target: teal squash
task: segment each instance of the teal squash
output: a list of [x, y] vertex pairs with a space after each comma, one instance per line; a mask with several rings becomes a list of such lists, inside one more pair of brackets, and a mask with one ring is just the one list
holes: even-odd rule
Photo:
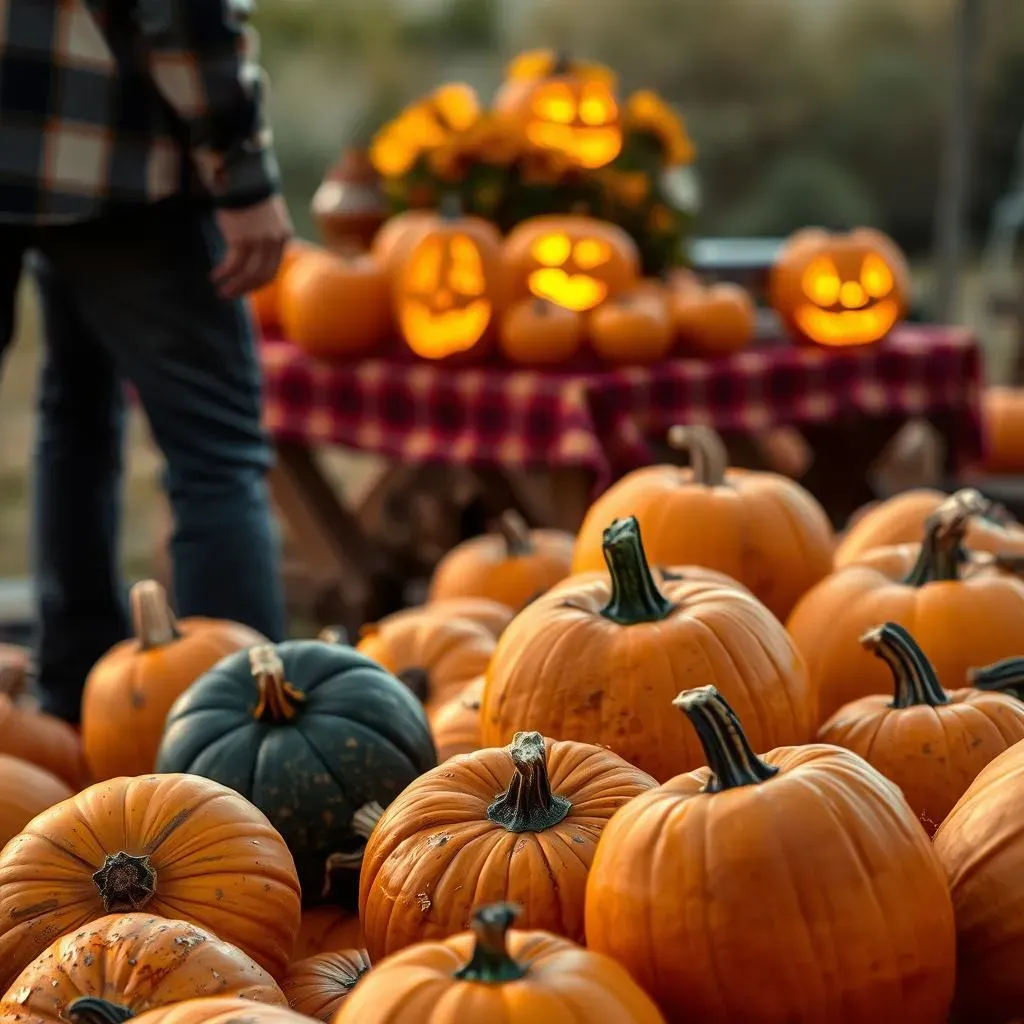
[[256, 647], [224, 658], [183, 693], [170, 710], [157, 761], [158, 773], [188, 773], [212, 779], [239, 792], [264, 812], [285, 839], [296, 861], [305, 907], [331, 902], [356, 910], [360, 867], [367, 825], [415, 778], [436, 765], [436, 752], [422, 705], [401, 682], [368, 657], [347, 646], [308, 640]]

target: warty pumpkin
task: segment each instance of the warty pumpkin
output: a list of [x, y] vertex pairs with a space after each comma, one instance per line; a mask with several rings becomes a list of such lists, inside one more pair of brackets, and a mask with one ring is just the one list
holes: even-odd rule
[[277, 979], [285, 975], [300, 921], [300, 892], [291, 853], [264, 814], [233, 790], [194, 775], [151, 775], [110, 780], [93, 786], [35, 817], [0, 853], [0, 989], [6, 990], [20, 971], [56, 939], [110, 913], [135, 911], [192, 922], [240, 949]]
[[140, 775], [153, 771], [166, 717], [176, 698], [201, 675], [223, 657], [238, 650], [268, 642], [262, 635], [244, 625], [228, 621], [200, 618], [176, 619], [169, 606], [165, 589], [154, 580], [136, 582], [129, 593], [134, 637], [115, 646], [94, 666], [86, 681], [82, 702], [82, 737], [86, 758], [94, 780], [100, 781], [124, 775]]
[[361, 925], [358, 916], [335, 906], [324, 905], [303, 910], [300, 926], [293, 954], [293, 961], [304, 960], [316, 954], [362, 948], [363, 944]]
[[505, 903], [477, 908], [471, 918], [471, 930], [440, 941], [424, 942], [401, 951], [373, 968], [342, 1006], [334, 1024], [455, 1024], [459, 1022], [518, 1024], [563, 1024], [568, 1021], [599, 1021], [603, 1024], [665, 1024], [653, 1003], [620, 966], [612, 960], [547, 932], [509, 930], [519, 909]]
[[44, 769], [22, 759], [0, 754], [0, 848], [23, 829], [27, 823], [40, 813], [73, 795], [73, 791], [63, 781]]
[[106, 916], [59, 938], [19, 974], [0, 1004], [1, 1024], [61, 1024], [68, 1019], [93, 1014], [122, 1021], [159, 1006], [207, 996], [227, 996], [284, 1006], [286, 998], [272, 977], [245, 954], [193, 924], [139, 913]]
[[819, 712], [823, 720], [853, 699], [888, 692], [892, 683], [885, 665], [860, 647], [859, 637], [881, 622], [890, 621], [913, 630], [915, 640], [934, 667], [940, 681], [953, 686], [966, 679], [968, 669], [1019, 653], [1024, 629], [1024, 582], [1011, 575], [995, 572], [964, 572], [964, 539], [968, 525], [981, 509], [976, 492], [957, 492], [931, 518], [917, 563], [905, 580], [896, 580], [878, 568], [854, 565], [841, 569], [811, 589], [800, 601], [787, 621], [787, 629], [805, 660], [810, 678], [819, 695]]
[[678, 691], [698, 676], [710, 676], [747, 719], [752, 740], [761, 748], [810, 741], [816, 726], [816, 701], [800, 657], [781, 624], [760, 602], [733, 586], [707, 581], [654, 581], [636, 517], [613, 521], [605, 532], [603, 548], [610, 576], [569, 581], [519, 614], [500, 639], [487, 675], [481, 718], [481, 742], [488, 747], [508, 742], [518, 728], [532, 728], [549, 735], [605, 745], [661, 781], [702, 764], [703, 753], [686, 721], [663, 712]]
[[481, 711], [485, 677], [479, 676], [467, 685], [460, 694], [440, 707], [432, 718], [431, 727], [440, 764], [459, 754], [472, 752], [481, 748]]
[[757, 756], [725, 698], [712, 685], [684, 692], [675, 700], [701, 739], [708, 767], [678, 777], [628, 803], [604, 829], [585, 893], [587, 948], [613, 956], [657, 1002], [671, 1024], [819, 1024], [824, 1021], [860, 1024], [875, 1021], [932, 1024], [944, 1020], [953, 994], [955, 959], [953, 912], [942, 868], [925, 834], [898, 788], [855, 754], [826, 744], [785, 747]]
[[448, 619], [466, 619], [484, 627], [497, 639], [514, 617], [514, 610], [507, 605], [488, 598], [468, 596], [437, 599], [426, 605], [420, 605], [399, 610], [379, 620], [378, 626], [387, 625], [410, 618], [418, 618], [424, 611]]
[[818, 740], [852, 750], [898, 785], [929, 835], [933, 834], [976, 776], [992, 759], [1024, 737], [1024, 705], [1013, 696], [968, 687], [949, 692], [942, 688], [930, 662], [906, 629], [892, 622], [868, 631], [860, 640], [862, 646], [886, 663], [893, 676], [894, 694], [863, 697], [841, 708], [819, 729]]
[[483, 597], [503, 603], [518, 612], [537, 596], [570, 574], [574, 540], [572, 535], [563, 531], [545, 529], [529, 530], [519, 513], [509, 510], [499, 518], [499, 533], [483, 535], [463, 542], [446, 554], [435, 568], [428, 591], [428, 603], [456, 597]]
[[373, 661], [348, 646], [301, 640], [257, 647], [222, 661], [184, 693], [171, 710], [157, 762], [162, 772], [185, 772], [212, 779], [241, 793], [264, 812], [281, 834], [294, 856], [305, 905], [335, 901], [354, 910], [362, 839], [352, 828], [353, 817], [367, 804], [390, 802], [417, 775], [436, 764], [436, 755], [423, 710], [408, 690]]
[[800, 596], [832, 570], [833, 534], [826, 514], [811, 494], [794, 481], [780, 475], [730, 468], [724, 443], [710, 427], [673, 428], [669, 441], [690, 453], [692, 468], [662, 465], [632, 471], [607, 490], [590, 508], [578, 533], [573, 560], [573, 572], [599, 569], [603, 563], [602, 534], [608, 523], [621, 516], [635, 515], [644, 531], [649, 558], [657, 565], [699, 564], [728, 574], [750, 589], [777, 616], [784, 619]]
[[[242, 999], [221, 997], [188, 1000], [151, 1010], [135, 1019], [138, 1024], [309, 1024], [309, 1019], [285, 1006], [254, 1002]], [[117, 1021], [88, 1019], [84, 1020], [72, 1020], [69, 1024], [117, 1024]]]
[[440, 766], [414, 782], [387, 808], [369, 836], [360, 879], [360, 914], [367, 949], [373, 963], [418, 941], [450, 937], [463, 929], [475, 902], [531, 898], [524, 915], [526, 924], [583, 941], [583, 896], [588, 868], [603, 827], [615, 811], [656, 782], [611, 752], [590, 744], [546, 740], [537, 732], [518, 733], [508, 748], [481, 749]]
[[352, 949], [318, 954], [292, 964], [287, 976], [282, 983], [282, 989], [290, 1007], [305, 1016], [326, 1022], [332, 1020], [359, 980], [370, 968], [370, 963], [364, 950]]
[[90, 778], [79, 736], [73, 728], [61, 719], [40, 711], [22, 707], [6, 693], [0, 693], [0, 753], [32, 763], [56, 776], [75, 791], [89, 784]]

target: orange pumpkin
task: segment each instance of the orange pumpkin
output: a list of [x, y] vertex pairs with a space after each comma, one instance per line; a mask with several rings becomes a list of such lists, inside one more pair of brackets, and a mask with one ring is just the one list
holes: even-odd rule
[[78, 733], [64, 721], [46, 713], [21, 707], [5, 693], [0, 693], [0, 753], [32, 763], [56, 776], [76, 791], [88, 784], [90, 779]]
[[983, 508], [974, 492], [963, 491], [950, 498], [932, 518], [916, 565], [906, 579], [893, 579], [890, 566], [849, 565], [812, 588], [794, 608], [786, 627], [804, 658], [809, 676], [819, 695], [819, 712], [823, 720], [852, 700], [888, 691], [892, 685], [884, 664], [859, 647], [858, 638], [883, 620], [907, 627], [945, 685], [955, 685], [966, 678], [969, 668], [1018, 654], [1024, 630], [1024, 582], [1011, 575], [995, 572], [965, 572], [963, 542], [969, 523]]
[[0, 848], [23, 829], [27, 823], [37, 815], [58, 803], [73, 796], [73, 791], [60, 779], [48, 771], [22, 759], [0, 754]]
[[25, 647], [10, 644], [0, 643], [0, 693], [15, 697], [20, 697], [26, 692], [32, 661], [31, 652]]
[[374, 261], [390, 279], [405, 253], [410, 242], [417, 237], [420, 231], [434, 223], [437, 213], [432, 209], [410, 209], [391, 216], [381, 227], [375, 236], [370, 249], [370, 254]]
[[510, 509], [500, 517], [498, 533], [491, 533], [462, 542], [443, 557], [434, 570], [428, 592], [428, 607], [438, 601], [458, 597], [483, 597], [500, 602], [518, 612], [532, 600], [570, 574], [574, 539], [568, 532], [547, 529], [529, 530], [520, 515]]
[[1024, 433], [1024, 389], [989, 386], [982, 394], [982, 421], [986, 444], [984, 466], [986, 471], [995, 474], [1024, 472], [1024, 445], [1020, 442]]
[[147, 580], [134, 584], [130, 596], [134, 637], [115, 646], [95, 665], [85, 683], [82, 704], [82, 739], [86, 758], [95, 781], [123, 776], [138, 775], [153, 771], [167, 715], [174, 702], [195, 680], [225, 656], [235, 651], [267, 643], [266, 639], [248, 627], [233, 622], [202, 618], [176, 620], [168, 605], [165, 589], [157, 581]]
[[895, 694], [867, 696], [844, 706], [819, 730], [818, 741], [851, 749], [897, 785], [931, 836], [980, 771], [1005, 749], [1024, 738], [1024, 705], [1013, 696], [971, 688], [948, 692], [941, 687], [931, 664], [906, 629], [891, 622], [866, 632], [860, 643], [887, 664], [894, 678]]
[[777, 256], [769, 277], [769, 302], [795, 340], [830, 347], [848, 347], [875, 343], [883, 339], [905, 314], [910, 291], [910, 274], [906, 258], [892, 240], [878, 231], [860, 228], [845, 234], [834, 234], [812, 227], [796, 233], [787, 240]]
[[528, 366], [545, 366], [562, 364], [573, 358], [584, 346], [586, 335], [586, 326], [581, 314], [562, 307], [545, 299], [529, 297], [519, 300], [510, 307], [502, 320], [500, 334], [500, 348], [506, 359], [513, 363]]
[[601, 359], [612, 364], [645, 365], [660, 362], [666, 358], [675, 344], [674, 328], [664, 289], [656, 290], [645, 288], [621, 294], [608, 301], [592, 313], [589, 320], [590, 345]]
[[481, 711], [485, 680], [481, 675], [468, 684], [460, 694], [440, 707], [434, 715], [431, 724], [439, 764], [459, 754], [468, 753], [481, 748]]
[[[248, 1000], [224, 997], [214, 998], [192, 999], [151, 1010], [134, 1019], [140, 1024], [243, 1024], [309, 1024], [309, 1019], [284, 1006], [256, 1003]], [[81, 1020], [72, 1020], [70, 1024], [112, 1024], [111, 1021]]]
[[332, 1020], [359, 980], [371, 968], [365, 950], [352, 949], [319, 954], [293, 963], [287, 976], [282, 983], [282, 989], [290, 1007], [305, 1016], [326, 1022]]
[[607, 299], [628, 291], [637, 283], [640, 270], [640, 257], [635, 243], [626, 231], [616, 225], [586, 217], [571, 215], [547, 215], [524, 220], [510, 232], [505, 242], [504, 260], [513, 298], [534, 296], [574, 312], [584, 313], [594, 309]]
[[675, 289], [670, 292], [670, 309], [675, 329], [681, 341], [681, 351], [685, 354], [707, 357], [728, 355], [747, 348], [755, 336], [756, 326], [756, 306], [749, 293], [738, 285], [728, 282], [721, 282], [706, 286], [689, 286]]
[[587, 947], [614, 957], [658, 1003], [670, 1024], [778, 1024], [782, 1022], [875, 1021], [933, 1024], [946, 1019], [953, 992], [956, 954], [952, 907], [942, 868], [925, 834], [897, 787], [851, 752], [827, 745], [786, 746], [758, 757], [725, 699], [712, 685], [680, 693], [676, 701], [701, 739], [706, 767], [677, 777], [626, 805], [607, 826], [592, 867], [586, 894]]
[[509, 931], [519, 908], [500, 904], [477, 909], [471, 917], [471, 932], [406, 948], [373, 969], [344, 1003], [334, 1024], [441, 1024], [447, 1022], [522, 1024], [559, 1024], [599, 1020], [604, 1024], [665, 1024], [656, 1007], [616, 962], [543, 931]]
[[726, 573], [750, 589], [777, 617], [784, 618], [805, 591], [828, 574], [832, 565], [833, 534], [827, 516], [814, 497], [796, 482], [775, 474], [729, 468], [726, 449], [717, 434], [708, 428], [673, 428], [669, 441], [690, 453], [692, 469], [666, 465], [647, 467], [627, 474], [597, 499], [588, 512], [578, 534], [573, 560], [573, 572], [601, 569], [603, 562], [602, 541], [604, 528], [615, 518], [635, 514], [643, 530], [648, 556], [659, 565], [697, 564]]
[[281, 326], [281, 284], [291, 267], [307, 254], [320, 251], [315, 245], [298, 239], [292, 239], [286, 247], [274, 277], [269, 283], [249, 294], [252, 312], [261, 330], [270, 333]]
[[361, 925], [357, 916], [335, 906], [321, 906], [303, 910], [299, 932], [295, 945], [293, 960], [302, 960], [321, 953], [361, 948], [363, 944]]
[[286, 998], [271, 976], [245, 954], [193, 924], [139, 913], [105, 916], [59, 938], [22, 971], [0, 1004], [0, 1019], [7, 1024], [59, 1024], [94, 1010], [102, 1020], [121, 1021], [153, 1008], [205, 996], [227, 996], [284, 1006]]
[[[652, 577], [659, 586], [683, 582], [709, 583], [718, 586], [731, 587], [751, 596], [750, 591], [730, 576], [701, 566], [678, 566], [664, 567], [650, 566]], [[596, 581], [610, 582], [609, 572], [607, 568], [600, 570], [595, 570], [573, 574], [547, 591], [548, 596], [566, 589], [573, 589], [581, 584]]]
[[[420, 618], [425, 611], [447, 619], [457, 618], [471, 621], [485, 628], [497, 639], [511, 621], [514, 615], [513, 609], [503, 603], [485, 597], [467, 596], [463, 597], [440, 598], [425, 605], [415, 606], [392, 613], [379, 621], [378, 625], [390, 624], [411, 618]], [[326, 639], [322, 634], [320, 639]]]
[[0, 989], [7, 990], [16, 976], [55, 939], [110, 913], [145, 910], [150, 915], [190, 921], [238, 947], [277, 979], [285, 975], [299, 926], [300, 894], [292, 855], [264, 815], [236, 792], [214, 782], [192, 775], [153, 775], [111, 780], [93, 786], [37, 816], [0, 853]]
[[604, 745], [660, 780], [701, 765], [703, 753], [686, 722], [662, 711], [695, 673], [709, 674], [748, 718], [751, 737], [759, 748], [810, 741], [817, 723], [815, 698], [801, 660], [782, 626], [760, 602], [733, 586], [701, 581], [655, 582], [646, 558], [636, 517], [615, 521], [605, 532], [603, 548], [611, 577], [572, 581], [539, 599], [517, 616], [499, 641], [488, 671], [481, 717], [481, 740], [486, 747], [508, 742], [519, 727], [538, 729], [545, 734]]
[[537, 732], [517, 733], [509, 748], [480, 749], [431, 770], [409, 785], [385, 811], [368, 838], [360, 880], [360, 913], [368, 952], [373, 963], [416, 942], [447, 937], [461, 931], [476, 902], [530, 897], [525, 919], [530, 925], [583, 941], [583, 891], [589, 865], [604, 826], [615, 811], [637, 795], [656, 785], [653, 779], [609, 751], [590, 744], [545, 740]]

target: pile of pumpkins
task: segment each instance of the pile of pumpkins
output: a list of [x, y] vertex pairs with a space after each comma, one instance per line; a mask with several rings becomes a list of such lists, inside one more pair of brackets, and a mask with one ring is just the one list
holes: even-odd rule
[[81, 733], [10, 701], [0, 709], [0, 826], [0, 1024], [115, 1024], [135, 1016], [147, 1024], [297, 1024], [315, 1019], [343, 1024], [589, 1024], [762, 1024], [1012, 1022], [1024, 1008], [1024, 581], [1024, 528], [976, 492], [909, 492], [875, 506], [837, 539], [816, 499], [787, 477], [732, 468], [715, 432], [694, 426], [675, 431], [692, 465], [647, 467], [625, 477], [594, 502], [577, 536], [532, 528], [509, 512], [496, 532], [460, 544], [439, 563], [426, 602], [366, 627], [353, 645], [334, 632], [275, 645], [233, 623], [175, 618], [159, 585], [143, 581], [131, 593], [136, 636], [108, 653], [86, 681]]

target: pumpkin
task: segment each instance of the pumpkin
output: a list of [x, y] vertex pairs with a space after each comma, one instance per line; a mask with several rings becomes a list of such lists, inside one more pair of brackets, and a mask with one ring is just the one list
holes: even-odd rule
[[586, 339], [586, 326], [581, 314], [541, 298], [521, 298], [509, 308], [502, 320], [500, 331], [500, 349], [508, 362], [528, 366], [540, 366], [559, 365], [572, 359], [582, 349]]
[[134, 637], [115, 646], [94, 666], [86, 681], [82, 701], [82, 735], [84, 751], [94, 780], [101, 781], [123, 775], [140, 775], [153, 771], [168, 711], [183, 691], [224, 656], [267, 641], [262, 635], [244, 625], [228, 621], [203, 618], [176, 620], [168, 605], [166, 591], [157, 581], [147, 580], [136, 583], [129, 592]]
[[397, 611], [379, 620], [378, 626], [388, 625], [412, 618], [419, 618], [424, 612], [450, 619], [454, 618], [468, 620], [482, 626], [497, 639], [514, 617], [514, 610], [505, 604], [485, 597], [466, 596], [460, 597], [441, 598], [430, 601], [428, 605], [415, 606]]
[[812, 495], [797, 483], [777, 474], [730, 468], [724, 444], [715, 432], [705, 427], [673, 428], [669, 441], [690, 453], [692, 469], [661, 464], [633, 471], [606, 490], [589, 509], [578, 534], [573, 559], [573, 572], [600, 569], [603, 563], [602, 538], [606, 524], [621, 516], [635, 515], [644, 531], [648, 555], [658, 565], [698, 564], [725, 573], [742, 583], [777, 616], [784, 619], [802, 594], [831, 571], [833, 538], [827, 515]]
[[429, 717], [456, 695], [474, 678], [486, 671], [495, 646], [494, 635], [483, 626], [469, 620], [442, 617], [430, 611], [428, 604], [419, 615], [409, 615], [387, 622], [364, 626], [357, 649], [397, 676], [424, 705]]
[[574, 312], [584, 313], [594, 309], [607, 299], [629, 291], [637, 282], [640, 271], [640, 257], [636, 244], [625, 230], [611, 223], [577, 215], [545, 215], [524, 220], [510, 232], [505, 241], [504, 261], [513, 298], [534, 296]]
[[653, 779], [611, 752], [591, 744], [546, 740], [537, 732], [521, 732], [507, 748], [482, 749], [443, 764], [414, 782], [384, 812], [368, 839], [360, 881], [360, 913], [367, 949], [373, 962], [417, 942], [447, 937], [461, 931], [476, 902], [530, 897], [523, 924], [583, 941], [583, 898], [588, 868], [603, 828], [618, 808], [656, 784]]
[[877, 566], [848, 565], [814, 586], [800, 601], [788, 619], [787, 629], [805, 660], [810, 678], [819, 695], [819, 711], [823, 721], [849, 701], [891, 690], [891, 676], [884, 664], [861, 648], [857, 639], [880, 622], [889, 621], [913, 630], [915, 640], [934, 667], [940, 681], [954, 683], [966, 679], [969, 668], [1018, 654], [1024, 629], [1024, 582], [1011, 575], [991, 571], [965, 572], [963, 541], [970, 521], [983, 509], [975, 492], [963, 491], [951, 497], [932, 517], [915, 566], [904, 580], [889, 576], [890, 563]]
[[135, 911], [194, 923], [237, 947], [277, 979], [284, 976], [299, 926], [300, 896], [292, 855], [263, 813], [238, 794], [214, 782], [191, 775], [152, 775], [101, 782], [35, 817], [0, 853], [0, 990], [8, 989], [17, 974], [55, 940], [109, 913]]
[[45, 769], [16, 757], [0, 754], [0, 848], [23, 829], [36, 815], [72, 796], [73, 792], [64, 782]]
[[756, 330], [756, 306], [748, 291], [732, 282], [721, 282], [706, 286], [688, 286], [670, 291], [670, 310], [675, 330], [682, 343], [681, 349], [684, 354], [707, 357], [728, 355], [747, 348], [753, 340]]
[[519, 908], [504, 903], [476, 908], [471, 919], [471, 932], [406, 948], [373, 968], [344, 1003], [334, 1024], [439, 1024], [443, 1021], [506, 1024], [554, 1024], [558, 1022], [599, 1020], [604, 1024], [663, 1024], [663, 1019], [652, 1002], [616, 962], [544, 931], [510, 931]]
[[471, 682], [455, 697], [440, 707], [434, 715], [431, 724], [432, 731], [440, 764], [459, 754], [472, 752], [481, 748], [481, 724], [480, 719], [485, 677], [479, 676]]
[[614, 957], [658, 1003], [669, 1022], [774, 1024], [781, 1022], [878, 1021], [930, 1024], [944, 1020], [953, 994], [956, 955], [952, 908], [941, 864], [900, 790], [852, 752], [827, 745], [785, 746], [758, 757], [726, 699], [711, 685], [683, 692], [675, 701], [701, 740], [706, 766], [633, 799], [606, 827], [588, 879], [585, 907], [587, 947]]
[[1024, 472], [1024, 449], [1020, 440], [1024, 433], [1024, 389], [1018, 388], [989, 386], [982, 393], [982, 423], [985, 439], [984, 467], [987, 472], [995, 474]]
[[[650, 567], [652, 576], [658, 585], [685, 582], [711, 583], [718, 586], [731, 587], [752, 596], [747, 588], [728, 575], [700, 566], [691, 566]], [[574, 588], [585, 582], [602, 581], [610, 583], [609, 570], [605, 569], [575, 573], [546, 591], [548, 595]]]
[[362, 839], [352, 829], [353, 818], [366, 804], [388, 803], [417, 775], [436, 764], [436, 756], [422, 708], [407, 690], [377, 664], [350, 647], [316, 641], [291, 641], [255, 648], [223, 660], [182, 695], [170, 712], [158, 759], [159, 770], [204, 776], [235, 789], [258, 806], [278, 829], [293, 854], [306, 906], [322, 902], [354, 903]]
[[320, 251], [312, 244], [299, 239], [291, 239], [286, 246], [274, 277], [270, 282], [249, 294], [252, 312], [258, 325], [263, 332], [272, 332], [280, 327], [281, 284], [290, 269], [301, 258], [310, 253]]
[[834, 234], [813, 227], [796, 232], [782, 246], [770, 271], [768, 289], [769, 302], [795, 340], [834, 348], [872, 344], [882, 340], [905, 314], [910, 293], [910, 272], [905, 256], [891, 239], [877, 231], [861, 227], [845, 234]]
[[281, 987], [290, 1007], [304, 1016], [330, 1022], [362, 976], [371, 968], [364, 950], [353, 949], [318, 954], [303, 960], [293, 963]]
[[636, 517], [614, 521], [605, 532], [603, 548], [610, 576], [570, 581], [518, 614], [499, 641], [488, 671], [481, 714], [481, 741], [486, 747], [508, 742], [519, 726], [543, 730], [543, 734], [602, 744], [661, 781], [700, 765], [703, 752], [685, 721], [661, 711], [695, 673], [709, 674], [749, 720], [750, 732], [759, 749], [811, 740], [816, 724], [816, 702], [799, 655], [779, 622], [760, 602], [733, 586], [700, 580], [655, 582], [646, 557]]
[[17, 645], [0, 643], [0, 693], [17, 698], [25, 693], [29, 676], [32, 670], [32, 659], [30, 649]]
[[570, 573], [574, 540], [572, 535], [564, 531], [547, 529], [529, 530], [519, 514], [509, 509], [499, 518], [498, 531], [464, 541], [446, 554], [436, 566], [429, 585], [428, 598], [429, 603], [456, 597], [484, 597], [500, 602], [517, 611]]
[[37, 710], [21, 707], [6, 693], [0, 693], [0, 753], [32, 763], [56, 776], [76, 791], [89, 783], [89, 776], [79, 736], [75, 729], [59, 718]]
[[1011, 695], [971, 688], [947, 692], [940, 685], [932, 665], [904, 627], [887, 622], [863, 635], [861, 645], [886, 663], [893, 676], [894, 694], [866, 696], [843, 707], [819, 729], [818, 740], [853, 750], [898, 785], [929, 835], [933, 833], [981, 770], [994, 758], [1024, 737], [1024, 705]]
[[[222, 997], [212, 998], [192, 999], [151, 1010], [135, 1019], [140, 1024], [244, 1024], [309, 1024], [309, 1019], [285, 1006], [257, 1003], [242, 999]], [[117, 1024], [117, 1021], [101, 1015], [77, 1015], [69, 1024]]]
[[361, 926], [357, 916], [335, 906], [319, 906], [303, 910], [300, 927], [292, 960], [303, 960], [320, 953], [361, 948], [363, 944]]
[[646, 365], [664, 360], [675, 345], [674, 329], [665, 294], [646, 289], [618, 295], [593, 312], [589, 320], [590, 345], [602, 360], [613, 364]]
[[408, 349], [420, 359], [433, 361], [478, 359], [488, 349], [496, 322], [505, 302], [504, 275], [501, 267], [502, 241], [496, 227], [479, 217], [463, 217], [458, 201], [448, 198], [437, 217], [421, 225], [400, 244], [407, 247], [393, 272], [392, 303], [400, 335]]
[[390, 279], [406, 252], [410, 242], [417, 237], [421, 230], [433, 224], [436, 219], [436, 212], [432, 209], [419, 209], [415, 208], [403, 211], [392, 216], [383, 224], [375, 236], [370, 248], [371, 257]]
[[1021, 951], [1024, 947], [1024, 888], [1020, 885], [1021, 861], [1024, 856], [1024, 820], [1019, 811], [1024, 798], [1024, 745], [1018, 743], [994, 759], [980, 772], [934, 835], [933, 846], [945, 869], [953, 901], [957, 933], [957, 978], [955, 1008], [958, 1019], [973, 1024], [998, 1024], [1019, 1018], [1024, 1000], [1024, 978], [1019, 970]]
[[193, 924], [139, 913], [107, 915], [59, 938], [22, 971], [0, 1004], [0, 1021], [9, 1024], [19, 1021], [35, 1024], [57, 1024], [88, 1009], [90, 1003], [107, 1004], [100, 1009], [122, 1021], [156, 1007], [203, 996], [228, 996], [281, 1005], [287, 1001], [274, 979], [244, 953]]
[[313, 357], [342, 359], [362, 356], [379, 348], [391, 333], [390, 285], [385, 272], [371, 257], [359, 254], [347, 255], [318, 251], [296, 261], [282, 280], [280, 288], [281, 323], [286, 337]]

